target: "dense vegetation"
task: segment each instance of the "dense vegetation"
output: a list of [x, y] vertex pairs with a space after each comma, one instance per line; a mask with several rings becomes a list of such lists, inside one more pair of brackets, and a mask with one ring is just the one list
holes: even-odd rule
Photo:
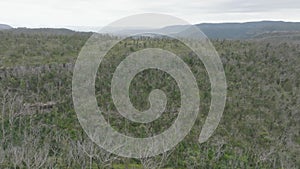
[[192, 54], [187, 52], [182, 44], [176, 41], [160, 39], [128, 39], [120, 43], [111, 50], [99, 68], [96, 84], [96, 93], [99, 106], [106, 112], [105, 116], [115, 128], [124, 133], [130, 135], [145, 137], [162, 131], [169, 126], [176, 117], [180, 99], [179, 90], [176, 86], [176, 82], [167, 74], [156, 70], [149, 70], [139, 73], [132, 82], [130, 90], [132, 103], [139, 109], [144, 110], [149, 108], [148, 95], [153, 88], [160, 88], [166, 92], [168, 99], [168, 106], [162, 117], [153, 123], [143, 125], [134, 123], [124, 119], [116, 112], [110, 97], [110, 80], [115, 66], [128, 54], [146, 47], [159, 47], [174, 52], [188, 64], [196, 77], [200, 91], [201, 101], [200, 113], [195, 125], [189, 135], [171, 151], [156, 157], [138, 160], [118, 157], [103, 150], [91, 142], [80, 126], [73, 108], [71, 92], [72, 66], [81, 48], [90, 35], [89, 33], [76, 33], [48, 34], [44, 32], [35, 33], [8, 31], [1, 31], [0, 35], [1, 39], [0, 46], [1, 67], [0, 80], [0, 127], [0, 168], [175, 168], [298, 168], [300, 164], [300, 66], [300, 41], [263, 41], [259, 40], [245, 41], [214, 40], [213, 43], [222, 60], [226, 74], [228, 87], [228, 94], [226, 106], [222, 120], [214, 134], [205, 144], [199, 144], [197, 139], [209, 108], [210, 102], [210, 85], [206, 71], [200, 61]]
[[64, 63], [73, 61], [77, 56], [79, 51], [91, 34], [92, 33], [79, 33], [72, 31], [64, 29], [26, 29], [21, 28], [17, 29], [13, 29], [2, 31], [0, 31], [0, 55], [1, 59], [0, 63], [0, 67], [14, 67], [14, 65], [31, 65], [55, 63]]

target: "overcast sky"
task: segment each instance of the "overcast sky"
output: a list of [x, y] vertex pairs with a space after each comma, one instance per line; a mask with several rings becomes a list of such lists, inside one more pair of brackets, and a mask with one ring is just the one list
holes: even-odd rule
[[183, 19], [191, 23], [216, 22], [238, 22], [266, 20], [300, 21], [300, 0], [0, 0], [0, 23], [8, 24], [17, 27], [55, 27], [78, 26], [104, 26], [120, 18], [130, 15], [142, 13], [160, 13], [172, 15]]

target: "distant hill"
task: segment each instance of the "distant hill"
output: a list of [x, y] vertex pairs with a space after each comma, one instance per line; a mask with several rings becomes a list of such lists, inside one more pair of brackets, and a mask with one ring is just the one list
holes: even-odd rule
[[[208, 38], [213, 39], [231, 39], [236, 40], [243, 39], [262, 38], [267, 35], [269, 39], [272, 36], [278, 36], [278, 34], [285, 34], [290, 33], [300, 32], [300, 22], [294, 22], [272, 21], [261, 21], [259, 22], [234, 23], [210, 23], [196, 24], [197, 27], [201, 29], [201, 30]], [[160, 29], [160, 32], [167, 33], [174, 33], [179, 32], [186, 29], [189, 26], [183, 25], [170, 26]]]
[[[251, 39], [262, 39], [265, 37], [269, 39], [276, 35], [277, 38], [282, 37], [286, 38], [288, 37], [292, 37], [296, 34], [299, 37], [300, 27], [300, 22], [294, 22], [272, 21], [261, 21], [257, 22], [235, 23], [208, 23], [196, 24], [196, 26], [200, 28], [207, 37], [211, 39], [230, 39], [234, 40]], [[136, 34], [144, 32], [150, 32], [168, 34], [172, 34], [180, 32], [188, 27], [187, 25], [173, 25], [175, 26], [170, 26], [159, 29], [133, 28], [123, 29], [125, 28], [110, 28], [102, 33], [110, 33], [115, 35]], [[63, 28], [58, 29], [48, 28], [31, 29], [25, 28], [14, 28], [13, 30], [11, 26], [5, 25], [0, 25], [0, 29], [9, 29], [4, 31], [9, 31], [15, 33], [37, 34], [58, 35], [73, 35], [79, 33], [79, 32]]]
[[16, 34], [22, 34], [20, 33], [27, 34], [35, 34], [52, 35], [73, 35], [77, 33], [79, 33], [78, 32], [71, 30], [63, 28], [37, 28], [31, 29], [33, 28], [15, 28], [13, 29], [5, 30], [3, 31], [10, 32]]
[[[276, 32], [277, 34], [281, 32], [300, 32], [300, 22], [294, 22], [272, 21], [260, 21], [258, 22], [234, 23], [208, 23], [196, 24], [208, 38], [213, 39], [231, 39], [235, 40], [242, 39], [250, 39], [255, 38], [258, 36], [268, 35], [269, 36]], [[190, 27], [186, 25], [174, 25], [158, 29], [149, 29], [127, 28], [128, 29], [120, 28], [115, 28], [109, 29], [105, 32], [117, 35], [136, 34], [144, 32], [150, 32], [168, 34], [175, 34], [180, 32]]]
[[277, 32], [291, 32], [300, 31], [300, 23], [294, 22], [271, 21], [270, 21], [260, 21], [262, 22], [258, 22], [236, 23], [226, 23], [212, 24], [208, 23], [200, 24], [195, 25], [198, 26], [206, 35], [207, 36], [212, 39], [248, 39], [263, 34]]
[[0, 24], [0, 30], [12, 29], [12, 27], [8, 25], [4, 24]]

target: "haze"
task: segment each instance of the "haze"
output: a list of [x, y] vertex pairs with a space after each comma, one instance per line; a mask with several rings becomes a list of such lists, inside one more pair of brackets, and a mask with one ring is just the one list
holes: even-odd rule
[[1, 0], [0, 4], [1, 8], [0, 13], [0, 23], [8, 24], [17, 27], [83, 27], [97, 27], [104, 26], [120, 18], [134, 14], [145, 13], [160, 13], [172, 15], [184, 19], [191, 23], [216, 22], [240, 22], [266, 20], [300, 21], [300, 0], [254, 0], [250, 1], [246, 0], [191, 0], [187, 1], [179, 0], [168, 0], [162, 1], [156, 0], [152, 1], [146, 0], [104, 0], [54, 0], [50, 1], [40, 0], [15, 0], [5, 1]]

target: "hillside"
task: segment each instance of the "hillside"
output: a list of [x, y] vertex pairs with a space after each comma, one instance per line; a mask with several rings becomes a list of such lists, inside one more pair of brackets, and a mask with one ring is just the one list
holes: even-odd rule
[[261, 41], [272, 43], [284, 43], [282, 42], [291, 43], [300, 44], [300, 31], [276, 31], [272, 32], [260, 34], [257, 35], [250, 39], [254, 41], [258, 41], [263, 42]]
[[[197, 27], [202, 30], [204, 34], [206, 34], [207, 37], [211, 39], [236, 39], [234, 40], [250, 39], [263, 34], [275, 32], [291, 32], [300, 31], [300, 23], [295, 22], [269, 21], [262, 21], [261, 22], [257, 22], [235, 23], [208, 23], [196, 24]], [[179, 32], [187, 28], [188, 27], [184, 25], [178, 26], [174, 25], [176, 26], [171, 26], [163, 28], [159, 30], [160, 32], [169, 33], [174, 33]]]
[[[211, 99], [210, 92], [210, 85], [207, 73], [203, 64], [178, 41], [153, 37], [149, 39], [129, 38], [119, 43], [109, 51], [99, 67], [95, 85], [95, 92], [98, 106], [104, 111], [103, 115], [116, 130], [130, 136], [145, 137], [162, 132], [169, 127], [177, 116], [180, 103], [180, 92], [175, 80], [167, 74], [157, 70], [147, 70], [140, 73], [133, 79], [130, 89], [130, 99], [140, 111], [149, 108], [148, 96], [151, 91], [158, 88], [164, 91], [168, 99], [167, 108], [161, 117], [152, 123], [146, 124], [139, 124], [131, 122], [118, 114], [111, 98], [110, 80], [115, 69], [123, 58], [131, 53], [147, 47], [152, 48], [161, 48], [174, 52], [190, 67], [197, 80], [201, 102], [199, 115], [194, 127], [187, 137], [171, 151], [153, 158], [149, 158], [140, 160], [117, 157], [105, 151], [93, 143], [86, 135], [78, 121], [72, 102], [72, 78], [74, 62], [86, 40], [90, 37], [91, 33], [82, 33], [65, 30], [43, 29], [34, 30], [20, 29], [14, 29], [7, 31], [0, 31], [0, 68], [0, 118], [0, 168], [53, 168], [114, 168], [118, 169], [131, 168], [160, 168], [176, 169], [191, 168], [282, 168], [297, 169], [300, 164], [300, 137], [299, 133], [300, 123], [300, 89], [300, 60], [299, 56], [300, 46], [287, 38], [282, 42], [280, 37], [275, 41], [265, 41], [266, 37], [274, 37], [274, 34], [262, 34], [250, 40], [211, 40], [220, 56], [224, 66], [228, 87], [227, 102], [221, 122], [214, 134], [205, 144], [198, 144], [198, 136], [209, 109]], [[106, 35], [99, 35], [103, 38], [116, 38]], [[286, 33], [286, 38], [291, 35]]]
[[[263, 38], [265, 35], [267, 38], [276, 37], [286, 37], [287, 33], [291, 36], [295, 35], [300, 32], [300, 22], [294, 22], [272, 21], [259, 21], [257, 22], [233, 23], [208, 23], [196, 24], [207, 37], [211, 39], [226, 39], [237, 40], [250, 39]], [[115, 28], [103, 31], [106, 33], [110, 33], [115, 35], [134, 34], [140, 33], [145, 31], [152, 32], [156, 32], [168, 34], [178, 33], [179, 32], [186, 29], [188, 27], [185, 25], [173, 25], [175, 26], [170, 26], [159, 29], [146, 29], [130, 28], [126, 29], [122, 28]], [[36, 34], [59, 35], [73, 35], [79, 32], [63, 28], [59, 29], [44, 28], [36, 29], [21, 28], [13, 29], [9, 25], [0, 25], [0, 30], [6, 29], [14, 33]]]
[[287, 22], [277, 21], [261, 21], [263, 22], [259, 22], [237, 23], [230, 23], [212, 24], [206, 23], [208, 24], [200, 24], [196, 25], [210, 38], [217, 39], [248, 39], [260, 34], [272, 32], [276, 32], [281, 31], [279, 32], [296, 31], [300, 31], [300, 23]]
[[[5, 30], [2, 31], [14, 34], [23, 34], [21, 33], [28, 35], [35, 35], [39, 34], [44, 35], [68, 35], [81, 34], [85, 34], [81, 32], [77, 32], [69, 29], [63, 28], [25, 28], [19, 27], [21, 28], [16, 28]], [[88, 33], [87, 31], [86, 33]]]
[[0, 41], [0, 67], [13, 67], [17, 65], [31, 65], [52, 63], [55, 62], [62, 63], [74, 61], [81, 48], [84, 44], [86, 40], [90, 37], [91, 33], [85, 33], [77, 32], [66, 29], [33, 29], [20, 28], [14, 29], [4, 30], [0, 31], [0, 39], [4, 39]]
[[[277, 32], [300, 32], [300, 22], [294, 22], [272, 21], [261, 21], [257, 22], [235, 23], [209, 23], [195, 24], [208, 38], [213, 39], [224, 39], [239, 40], [255, 38], [256, 36], [260, 36], [264, 34], [272, 33]], [[150, 32], [166, 34], [175, 34], [180, 32], [188, 28], [188, 25], [173, 25], [162, 28], [158, 29], [153, 29], [129, 28], [119, 27], [121, 28], [116, 27], [110, 28], [103, 30], [104, 33], [110, 33], [114, 35], [121, 35], [136, 34], [144, 32]]]
[[12, 27], [8, 25], [4, 24], [0, 24], [0, 30], [11, 29], [12, 29]]

